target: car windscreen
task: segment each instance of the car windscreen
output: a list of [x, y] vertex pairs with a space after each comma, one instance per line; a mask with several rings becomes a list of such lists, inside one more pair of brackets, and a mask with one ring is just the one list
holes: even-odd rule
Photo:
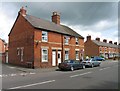
[[74, 63], [74, 61], [72, 60], [66, 60], [63, 62], [68, 63]]

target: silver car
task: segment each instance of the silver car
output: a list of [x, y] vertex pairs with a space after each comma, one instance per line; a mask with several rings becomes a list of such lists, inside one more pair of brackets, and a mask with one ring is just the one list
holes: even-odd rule
[[96, 66], [100, 66], [101, 62], [94, 59], [95, 58], [89, 58], [91, 59], [87, 59], [84, 61], [82, 62], [86, 65], [85, 66], [93, 67]]

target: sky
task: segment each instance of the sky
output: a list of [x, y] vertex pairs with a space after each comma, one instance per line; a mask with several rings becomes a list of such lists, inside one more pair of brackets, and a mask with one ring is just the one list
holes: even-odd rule
[[[51, 21], [52, 12], [55, 11], [59, 12], [61, 21], [60, 19], [61, 24], [67, 25], [68, 26], [81, 35], [85, 38], [84, 41], [86, 41], [86, 36], [91, 35], [92, 39], [94, 39], [97, 37], [99, 37], [102, 42], [104, 40], [102, 39], [107, 39], [108, 43], [111, 39], [114, 42], [118, 42], [118, 9], [119, 7], [117, 2], [43, 2], [12, 2], [3, 2], [1, 3], [0, 4], [0, 22], [0, 38], [4, 39], [7, 43], [8, 41], [8, 35], [15, 21], [19, 11], [22, 6], [23, 6], [26, 8], [27, 12], [27, 14], [35, 16], [46, 20]], [[28, 7], [25, 7], [26, 6]]]

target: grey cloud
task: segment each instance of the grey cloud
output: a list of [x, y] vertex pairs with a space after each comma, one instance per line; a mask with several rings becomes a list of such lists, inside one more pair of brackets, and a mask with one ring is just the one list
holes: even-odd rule
[[53, 11], [57, 11], [61, 13], [61, 22], [66, 23], [70, 25], [77, 25], [90, 26], [102, 20], [106, 20], [113, 21], [117, 19], [118, 18], [117, 15], [118, 10], [117, 12], [118, 5], [117, 7], [117, 1], [116, 3], [110, 2], [79, 2], [75, 3], [77, 2], [72, 3], [68, 2], [60, 3], [61, 2], [57, 3], [52, 2], [48, 3], [43, 3], [39, 2], [41, 3], [36, 2], [32, 3], [28, 2], [29, 3], [10, 3], [10, 5], [14, 5], [12, 6], [16, 7], [16, 14], [22, 6], [27, 6], [27, 13], [34, 16], [38, 16], [37, 17], [49, 20], [51, 20], [51, 16]]

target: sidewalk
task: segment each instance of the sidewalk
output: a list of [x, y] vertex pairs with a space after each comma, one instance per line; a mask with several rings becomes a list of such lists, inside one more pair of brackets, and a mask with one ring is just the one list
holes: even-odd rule
[[37, 71], [37, 73], [44, 72], [50, 72], [55, 71], [59, 68], [58, 67], [44, 68], [36, 68], [34, 69], [22, 67], [9, 64], [2, 64], [2, 66], [8, 66], [17, 70], [20, 71], [27, 73], [34, 72], [32, 73], [36, 73]]
[[27, 72], [27, 73], [34, 72], [32, 73], [37, 72], [38, 73], [43, 72], [50, 72], [55, 71], [59, 68], [57, 67], [45, 68], [37, 68], [33, 69], [27, 68], [17, 67], [16, 69], [20, 71]]

